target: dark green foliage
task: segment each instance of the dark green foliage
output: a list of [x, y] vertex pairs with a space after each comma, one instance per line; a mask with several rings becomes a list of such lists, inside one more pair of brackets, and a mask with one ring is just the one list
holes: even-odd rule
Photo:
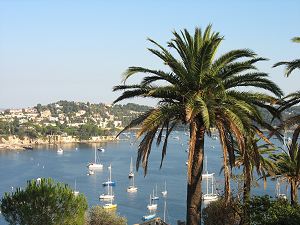
[[88, 217], [86, 223], [86, 225], [127, 225], [127, 221], [126, 218], [116, 215], [114, 211], [110, 211], [106, 210], [99, 206], [95, 206], [91, 208], [88, 213]]
[[12, 225], [22, 224], [23, 225], [79, 225], [84, 223], [84, 214], [87, 208], [87, 202], [85, 197], [81, 194], [77, 196], [74, 195], [72, 190], [65, 184], [55, 182], [51, 179], [41, 179], [41, 181], [32, 180], [27, 182], [27, 187], [24, 189], [18, 188], [14, 193], [5, 193], [3, 198], [1, 200], [1, 210], [4, 217], [7, 222]]
[[[296, 204], [293, 208], [288, 201], [283, 199], [273, 199], [269, 196], [256, 196], [252, 197], [249, 203], [250, 207], [250, 225], [300, 225], [300, 206]], [[218, 200], [210, 203], [207, 207], [202, 210], [203, 214], [203, 219], [204, 225], [236, 225], [238, 224], [243, 225], [244, 223], [243, 208], [244, 206], [242, 202], [235, 198], [232, 199], [230, 203], [226, 206], [223, 197]]]
[[251, 199], [250, 207], [251, 221], [251, 225], [300, 225], [300, 209], [299, 205], [292, 207], [287, 200], [281, 199], [273, 200], [268, 196], [263, 196], [261, 197], [255, 197]]

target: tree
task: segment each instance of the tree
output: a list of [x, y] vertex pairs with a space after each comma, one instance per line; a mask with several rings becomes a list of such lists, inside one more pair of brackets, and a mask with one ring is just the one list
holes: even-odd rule
[[290, 190], [291, 196], [291, 203], [292, 205], [296, 205], [298, 200], [298, 188], [300, 184], [300, 151], [298, 143], [294, 144], [293, 145], [292, 143], [287, 145], [287, 150], [282, 153], [276, 154], [271, 155], [271, 157], [275, 162], [275, 171], [277, 176], [280, 177], [284, 178], [288, 182], [290, 183], [291, 191]]
[[65, 184], [55, 182], [51, 179], [43, 179], [39, 180], [32, 180], [27, 182], [27, 187], [24, 189], [18, 188], [14, 193], [5, 193], [4, 197], [1, 200], [1, 211], [5, 219], [9, 224], [36, 225], [46, 224], [49, 225], [79, 225], [84, 223], [84, 214], [87, 208], [87, 202], [85, 197], [81, 194], [77, 196], [74, 195], [72, 190]]
[[89, 210], [86, 225], [127, 225], [127, 221], [126, 218], [118, 216], [113, 212], [103, 209], [103, 207], [98, 206], [94, 206]]
[[287, 200], [278, 198], [280, 199], [273, 200], [268, 196], [256, 196], [252, 198], [250, 203], [251, 225], [298, 225], [300, 220], [300, 206], [293, 207], [289, 204]]
[[[173, 32], [174, 38], [168, 43], [168, 47], [176, 52], [176, 56], [153, 40], [149, 39], [159, 50], [149, 48], [149, 51], [158, 57], [168, 68], [168, 72], [140, 67], [131, 67], [124, 73], [124, 84], [113, 87], [115, 91], [124, 91], [113, 103], [136, 97], [153, 98], [159, 100], [158, 105], [144, 113], [132, 121], [124, 130], [137, 126], [140, 128], [137, 137], [143, 137], [139, 146], [136, 166], [137, 170], [141, 162], [146, 175], [147, 172], [148, 159], [156, 133], [158, 133], [156, 144], [158, 145], [163, 141], [161, 165], [166, 154], [168, 138], [175, 126], [182, 123], [189, 125], [190, 135], [187, 181], [187, 216], [186, 221], [188, 225], [198, 225], [201, 220], [201, 208], [202, 194], [201, 190], [204, 150], [205, 133], [210, 136], [212, 127], [218, 129], [223, 150], [226, 202], [230, 200], [230, 186], [229, 182], [230, 174], [228, 166], [228, 158], [231, 166], [234, 162], [234, 153], [233, 142], [235, 138], [240, 149], [246, 147], [243, 138], [244, 129], [252, 123], [253, 117], [261, 122], [260, 114], [255, 104], [269, 109], [265, 103], [271, 104], [275, 99], [269, 95], [256, 92], [240, 91], [238, 87], [255, 87], [267, 90], [279, 96], [283, 94], [278, 86], [271, 82], [265, 73], [249, 71], [256, 68], [254, 64], [265, 59], [256, 57], [255, 53], [247, 49], [232, 50], [215, 60], [215, 54], [223, 38], [217, 33], [211, 32], [211, 26], [208, 26], [202, 34], [201, 29], [196, 28], [193, 36], [186, 30], [179, 32]], [[126, 85], [125, 81], [137, 73], [146, 74], [139, 84]]]
[[[292, 61], [288, 62], [290, 61], [285, 61], [279, 62], [273, 65], [275, 66], [272, 67], [276, 67], [282, 65], [286, 65], [286, 70], [285, 74], [287, 77], [296, 69], [300, 69], [300, 59], [297, 59]], [[295, 37], [291, 40], [296, 43], [300, 43], [300, 37]]]
[[257, 137], [255, 131], [250, 131], [244, 136], [246, 145], [245, 151], [240, 151], [237, 147], [237, 157], [235, 162], [235, 166], [239, 168], [243, 166], [243, 183], [244, 181], [243, 188], [243, 211], [242, 224], [250, 224], [250, 200], [251, 184], [254, 178], [253, 173], [254, 168], [256, 168], [257, 173], [260, 177], [264, 179], [264, 184], [266, 184], [266, 178], [271, 175], [271, 176], [275, 176], [275, 167], [274, 162], [265, 156], [270, 154], [274, 152], [274, 147], [273, 149], [272, 144], [261, 132], [262, 139]]

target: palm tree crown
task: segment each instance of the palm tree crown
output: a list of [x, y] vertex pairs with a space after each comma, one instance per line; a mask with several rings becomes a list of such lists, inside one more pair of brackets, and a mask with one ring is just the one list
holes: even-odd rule
[[[188, 124], [190, 128], [190, 144], [189, 148], [187, 218], [187, 224], [196, 224], [200, 217], [198, 212], [201, 208], [201, 177], [203, 166], [204, 142], [204, 133], [211, 134], [211, 128], [217, 128], [224, 151], [224, 165], [227, 165], [227, 153], [229, 153], [229, 162], [233, 166], [234, 156], [233, 140], [236, 140], [240, 148], [244, 148], [243, 134], [246, 127], [251, 126], [253, 118], [260, 124], [262, 120], [257, 105], [269, 109], [275, 98], [263, 93], [243, 90], [239, 88], [254, 87], [267, 90], [278, 96], [283, 95], [279, 87], [267, 78], [267, 74], [259, 72], [254, 64], [265, 59], [257, 57], [255, 53], [248, 49], [231, 50], [216, 59], [215, 56], [219, 46], [223, 39], [219, 34], [211, 31], [211, 26], [208, 26], [203, 33], [198, 27], [193, 36], [186, 30], [179, 32], [173, 32], [174, 37], [168, 44], [170, 51], [151, 39], [148, 40], [155, 45], [158, 49], [147, 49], [161, 60], [166, 67], [167, 71], [150, 69], [142, 67], [129, 67], [124, 74], [124, 84], [114, 87], [114, 91], [120, 90], [124, 92], [116, 99], [115, 103], [125, 99], [140, 97], [153, 98], [158, 100], [157, 106], [132, 121], [124, 130], [139, 125], [138, 137], [143, 137], [139, 146], [137, 160], [137, 170], [141, 162], [146, 174], [149, 155], [151, 151], [151, 147], [157, 133], [157, 146], [163, 141], [162, 156], [161, 163], [166, 155], [168, 136], [178, 123]], [[129, 78], [138, 73], [144, 74], [142, 81], [138, 84], [129, 85], [125, 83]], [[193, 214], [197, 213], [196, 219], [189, 220], [189, 213]], [[229, 174], [229, 169], [225, 168], [226, 173]]]

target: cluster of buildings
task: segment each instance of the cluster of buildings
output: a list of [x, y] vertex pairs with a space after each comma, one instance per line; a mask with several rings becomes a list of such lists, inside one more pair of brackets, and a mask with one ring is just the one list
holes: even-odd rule
[[[63, 106], [55, 103], [55, 113], [51, 113], [50, 109], [44, 107], [38, 111], [36, 107], [25, 108], [19, 109], [8, 109], [0, 112], [0, 121], [12, 122], [17, 118], [20, 125], [25, 124], [29, 122], [40, 125], [49, 126], [57, 126], [58, 123], [67, 125], [69, 127], [78, 127], [85, 124], [89, 121], [96, 125], [100, 128], [104, 129], [115, 128], [122, 128], [123, 124], [122, 120], [111, 114], [107, 111], [105, 112], [105, 116], [101, 116], [100, 113], [89, 113], [88, 115], [86, 110], [78, 110], [77, 112], [65, 114], [63, 111]], [[110, 108], [109, 104], [107, 107]]]

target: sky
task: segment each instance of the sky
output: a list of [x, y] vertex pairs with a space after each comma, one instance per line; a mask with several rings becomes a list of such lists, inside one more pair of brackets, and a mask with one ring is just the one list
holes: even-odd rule
[[[62, 100], [81, 101], [95, 103], [110, 103], [122, 93], [112, 91], [113, 86], [121, 84], [123, 72], [130, 66], [142, 66], [155, 69], [164, 68], [161, 62], [146, 49], [152, 46], [147, 40], [148, 36], [164, 46], [172, 37], [172, 31], [186, 28], [192, 33], [197, 26], [203, 29], [211, 23], [214, 31], [220, 32], [225, 38], [218, 51], [219, 55], [233, 49], [248, 48], [256, 52], [259, 56], [268, 58], [269, 61], [258, 64], [260, 71], [269, 73], [271, 79], [279, 85], [286, 94], [299, 89], [300, 79], [300, 70], [296, 71], [288, 78], [284, 77], [284, 67], [272, 68], [273, 64], [280, 61], [300, 58], [300, 44], [291, 43], [291, 37], [300, 36], [300, 1], [296, 0], [237, 0], [215, 1], [139, 0], [112, 0], [108, 1], [62, 0], [0, 0], [0, 108], [17, 108], [34, 106], [39, 103], [46, 104]], [[153, 105], [155, 102], [142, 99], [134, 99], [130, 102]], [[134, 78], [128, 82], [133, 83], [138, 82], [140, 78]]]

